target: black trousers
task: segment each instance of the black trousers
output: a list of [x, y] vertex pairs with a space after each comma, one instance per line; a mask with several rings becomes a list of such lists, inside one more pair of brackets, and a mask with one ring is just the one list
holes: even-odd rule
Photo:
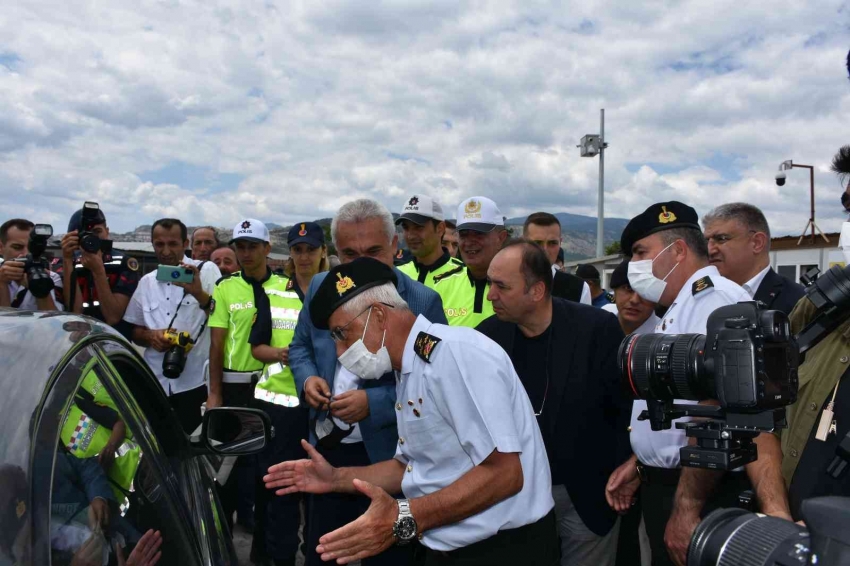
[[640, 490], [636, 494], [637, 502], [621, 519], [617, 551], [616, 566], [632, 566], [640, 561], [641, 552], [640, 551], [639, 528], [642, 515], [642, 503], [640, 495]]
[[[367, 510], [371, 501], [368, 497], [358, 494], [329, 493], [308, 496], [307, 513], [307, 527], [305, 531], [305, 566], [315, 566], [326, 565], [315, 551], [320, 537], [337, 529], [355, 520]], [[367, 466], [371, 464], [363, 443], [341, 444], [331, 449], [318, 448], [319, 453], [328, 460], [331, 465], [336, 467], [357, 466]], [[413, 563], [414, 544], [404, 546], [393, 546], [379, 555], [362, 560], [362, 566], [407, 566]]]
[[169, 395], [169, 402], [179, 421], [182, 428], [186, 434], [190, 434], [195, 431], [202, 421], [201, 406], [207, 399], [207, 389], [205, 385], [188, 391]]
[[303, 459], [308, 457], [300, 444], [301, 438], [306, 438], [308, 413], [304, 407], [289, 408], [254, 399], [251, 406], [266, 411], [276, 432], [272, 442], [262, 453], [258, 454], [254, 480], [255, 492], [255, 513], [254, 544], [257, 549], [265, 549], [265, 555], [271, 559], [281, 561], [294, 560], [299, 541], [298, 533], [300, 522], [300, 514], [299, 505], [302, 498], [301, 494], [278, 496], [271, 490], [266, 489], [262, 479], [269, 467], [284, 461]]
[[[641, 499], [645, 524], [651, 548], [653, 566], [673, 566], [664, 542], [664, 534], [673, 506], [681, 469], [668, 469], [645, 467], [648, 479], [641, 484]], [[744, 491], [752, 488], [746, 472], [727, 472], [707, 502], [701, 514], [702, 517], [719, 508], [738, 507], [738, 497]]]
[[466, 547], [449, 552], [444, 552], [427, 549], [426, 554], [425, 566], [558, 566], [560, 561], [560, 546], [554, 510], [535, 523], [514, 529], [504, 530], [489, 538]]

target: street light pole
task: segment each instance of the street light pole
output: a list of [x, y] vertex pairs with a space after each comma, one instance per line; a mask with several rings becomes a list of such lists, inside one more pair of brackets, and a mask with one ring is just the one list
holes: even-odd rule
[[604, 150], [606, 146], [605, 140], [604, 125], [605, 120], [604, 109], [600, 109], [600, 129], [599, 152], [599, 168], [598, 191], [598, 210], [597, 233], [596, 258], [604, 256]]

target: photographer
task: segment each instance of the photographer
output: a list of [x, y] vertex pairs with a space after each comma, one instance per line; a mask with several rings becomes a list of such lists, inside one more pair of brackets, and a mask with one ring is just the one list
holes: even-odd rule
[[[157, 280], [157, 271], [149, 273], [142, 278], [128, 305], [124, 320], [132, 325], [132, 340], [145, 347], [144, 358], [159, 381], [185, 432], [192, 433], [201, 422], [200, 406], [208, 398], [204, 380], [204, 365], [207, 359], [210, 341], [207, 326], [207, 313], [213, 308], [212, 293], [221, 274], [212, 262], [201, 262], [184, 257], [184, 251], [188, 246], [187, 229], [179, 219], [159, 219], [153, 224], [151, 238], [157, 259], [161, 265], [174, 266], [181, 265], [193, 273], [192, 283], [174, 283]], [[181, 347], [166, 336], [166, 329], [188, 333], [195, 345], [189, 350], [184, 349], [185, 365], [177, 378], [167, 378], [162, 364], [178, 353]]]
[[[689, 443], [683, 430], [675, 429], [653, 432], [648, 422], [632, 419], [631, 442], [636, 459], [626, 463], [627, 481], [642, 477], [641, 492], [646, 526], [652, 549], [653, 564], [684, 564], [691, 536], [702, 515], [710, 508], [734, 506], [740, 493], [750, 487], [748, 475], [764, 513], [784, 517], [788, 516], [787, 500], [780, 470], [781, 455], [777, 438], [771, 434], [762, 434], [755, 439], [759, 454], [758, 460], [746, 466], [747, 474], [721, 472], [680, 466], [680, 449]], [[622, 249], [631, 256], [628, 272], [629, 285], [644, 299], [669, 307], [654, 331], [666, 334], [705, 333], [709, 315], [719, 307], [750, 300], [750, 295], [735, 283], [721, 276], [716, 267], [709, 265], [708, 248], [694, 209], [679, 202], [656, 203], [629, 222], [621, 237]], [[645, 401], [635, 401], [635, 408], [646, 409]], [[679, 404], [694, 403], [686, 400], [675, 400]]]
[[[136, 259], [112, 253], [109, 231], [104, 214], [95, 203], [85, 203], [84, 208], [75, 212], [70, 219], [67, 232], [61, 240], [63, 267], [61, 271], [63, 284], [69, 303], [74, 302], [69, 308], [72, 312], [94, 317], [112, 326], [119, 325], [139, 281], [139, 264]], [[81, 237], [86, 240], [81, 248]]]
[[[43, 297], [36, 297], [28, 288], [28, 280], [25, 270], [26, 265], [25, 258], [27, 256], [31, 233], [34, 227], [32, 222], [22, 219], [12, 219], [0, 225], [0, 251], [3, 261], [0, 265], [0, 307], [10, 307], [28, 311], [38, 310], [42, 311], [63, 310], [61, 298], [61, 293], [63, 286], [61, 277], [56, 273], [48, 272], [50, 277], [53, 281], [53, 289]], [[59, 294], [57, 300], [57, 289]]]

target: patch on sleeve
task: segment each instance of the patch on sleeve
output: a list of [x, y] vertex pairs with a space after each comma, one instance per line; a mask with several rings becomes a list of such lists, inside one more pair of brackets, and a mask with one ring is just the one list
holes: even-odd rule
[[129, 257], [126, 262], [126, 265], [128, 269], [134, 272], [138, 271], [140, 266], [139, 267], [139, 263], [137, 259], [133, 257]]
[[695, 296], [704, 291], [710, 288], [715, 287], [709, 276], [705, 276], [695, 281], [692, 286], [692, 295]]
[[214, 298], [210, 298], [209, 309], [209, 314], [211, 315], [215, 312], [216, 302]]
[[431, 335], [424, 332], [420, 332], [417, 337], [414, 344], [414, 350], [416, 354], [426, 362], [430, 364], [430, 358], [436, 346], [442, 339]]

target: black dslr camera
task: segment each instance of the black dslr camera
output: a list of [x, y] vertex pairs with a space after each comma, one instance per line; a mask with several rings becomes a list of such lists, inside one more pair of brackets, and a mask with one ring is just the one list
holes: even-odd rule
[[193, 347], [195, 343], [191, 338], [188, 332], [179, 332], [170, 328], [165, 331], [164, 336], [172, 345], [165, 354], [162, 365], [163, 374], [166, 378], [173, 379], [179, 378], [185, 366], [186, 361], [186, 357]]
[[[671, 428], [672, 420], [683, 417], [707, 417], [707, 421], [676, 423], [676, 427], [685, 430], [688, 437], [696, 438], [698, 445], [683, 447], [680, 452], [682, 466], [729, 470], [756, 460], [757, 454], [753, 439], [762, 432], [785, 426], [785, 407], [796, 400], [797, 388], [798, 346], [791, 332], [787, 316], [780, 312], [764, 310], [755, 302], [744, 302], [718, 308], [709, 316], [706, 335], [694, 334], [671, 335], [657, 334], [630, 335], [622, 343], [619, 350], [620, 370], [633, 397], [647, 400], [648, 410], [641, 415], [641, 419], [649, 419], [653, 431]], [[694, 400], [717, 399], [720, 406], [674, 404], [675, 399]]]
[[47, 258], [42, 257], [46, 250], [49, 238], [53, 235], [52, 226], [47, 224], [35, 224], [30, 233], [28, 244], [28, 254], [18, 260], [24, 263], [24, 269], [27, 279], [29, 292], [36, 298], [46, 298], [54, 288], [54, 283], [49, 271], [49, 263]]
[[78, 235], [81, 248], [90, 253], [95, 253], [100, 251], [106, 254], [111, 254], [112, 248], [112, 244], [111, 240], [103, 240], [93, 232], [95, 226], [104, 222], [104, 218], [98, 204], [94, 202], [85, 202], [83, 206], [80, 221], [80, 231]]

